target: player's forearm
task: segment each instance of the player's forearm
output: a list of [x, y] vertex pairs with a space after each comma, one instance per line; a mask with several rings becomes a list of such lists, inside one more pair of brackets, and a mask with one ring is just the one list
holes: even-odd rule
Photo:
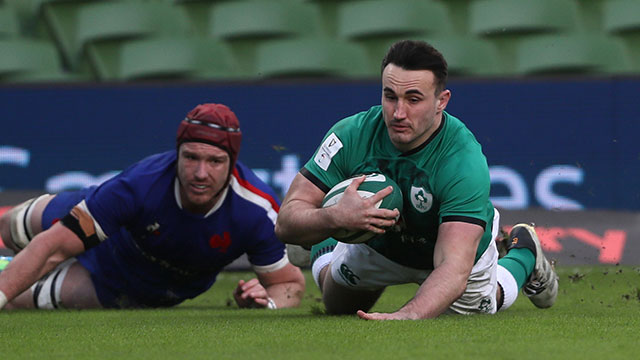
[[25, 249], [15, 256], [8, 266], [0, 275], [0, 289], [5, 295], [9, 302], [28, 288], [45, 274], [53, 269], [59, 262], [51, 261], [51, 249], [45, 241], [36, 236]]
[[291, 201], [281, 208], [276, 225], [275, 230], [276, 234], [281, 241], [292, 244], [301, 245], [313, 245], [329, 237], [338, 227], [334, 218], [331, 214], [332, 208], [316, 208], [308, 204], [301, 201]]
[[420, 287], [413, 299], [401, 308], [398, 313], [405, 315], [407, 319], [423, 319], [434, 318], [445, 312], [453, 302], [457, 300], [465, 291], [468, 275], [455, 268], [451, 269], [443, 265], [433, 271]]
[[287, 308], [299, 306], [303, 296], [305, 288], [305, 284], [295, 281], [290, 282], [275, 284], [266, 289], [269, 296], [275, 303], [278, 308]]

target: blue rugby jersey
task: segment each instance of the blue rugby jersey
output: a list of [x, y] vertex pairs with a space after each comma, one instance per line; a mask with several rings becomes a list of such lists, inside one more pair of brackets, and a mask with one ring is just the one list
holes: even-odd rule
[[91, 188], [72, 196], [59, 196], [50, 203], [53, 209], [45, 211], [63, 216], [86, 194], [85, 199], [88, 209], [108, 238], [97, 246], [80, 255], [78, 259], [90, 272], [101, 302], [107, 307], [150, 306], [168, 306], [196, 296], [207, 290], [214, 282], [217, 275], [225, 266], [246, 253], [251, 264], [259, 271], [274, 270], [287, 264], [284, 246], [275, 236], [274, 229], [279, 203], [275, 193], [248, 168], [238, 161], [233, 171], [229, 187], [223, 197], [207, 215], [189, 213], [180, 207], [176, 175], [177, 151], [170, 151], [145, 158], [96, 188]]

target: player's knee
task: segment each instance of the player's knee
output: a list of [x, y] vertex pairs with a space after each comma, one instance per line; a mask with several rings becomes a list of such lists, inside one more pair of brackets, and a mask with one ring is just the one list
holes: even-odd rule
[[0, 237], [7, 247], [11, 248], [10, 246], [14, 243], [11, 239], [10, 224], [10, 211], [6, 211], [1, 217], [0, 215]]
[[62, 298], [62, 285], [71, 266], [77, 261], [74, 257], [61, 264], [34, 284], [31, 288], [34, 307], [38, 309], [56, 309], [62, 307], [61, 296]]
[[36, 228], [33, 224], [41, 221], [43, 204], [48, 202], [52, 196], [46, 194], [39, 197], [28, 200], [16, 206], [6, 213], [0, 219], [0, 234], [6, 247], [16, 252], [18, 252], [28, 245], [31, 240], [42, 229]]
[[374, 294], [370, 294], [367, 292], [354, 291], [346, 288], [338, 284], [331, 278], [330, 274], [327, 274], [327, 278], [324, 283], [324, 288], [322, 294], [322, 299], [325, 306], [325, 312], [330, 315], [343, 315], [354, 314], [359, 310], [368, 311], [373, 305], [378, 297]]

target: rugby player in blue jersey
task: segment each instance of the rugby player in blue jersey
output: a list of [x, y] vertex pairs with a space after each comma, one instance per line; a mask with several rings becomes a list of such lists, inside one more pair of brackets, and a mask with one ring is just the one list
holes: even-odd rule
[[298, 306], [305, 287], [301, 270], [288, 262], [284, 245], [275, 237], [274, 228], [280, 204], [273, 191], [237, 159], [241, 141], [241, 133], [237, 117], [226, 105], [205, 103], [194, 108], [180, 124], [177, 133], [177, 149], [154, 155], [139, 161], [103, 184], [78, 191], [42, 196], [15, 207], [0, 218], [0, 234], [7, 246], [19, 252], [0, 276], [0, 308], [114, 308], [169, 307], [195, 297], [209, 289], [225, 266], [246, 253], [257, 278], [240, 281], [233, 295], [239, 307], [280, 308]]

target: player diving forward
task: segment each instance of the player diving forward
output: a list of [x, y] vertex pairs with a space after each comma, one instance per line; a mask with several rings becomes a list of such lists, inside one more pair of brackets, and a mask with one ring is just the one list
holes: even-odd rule
[[245, 253], [258, 277], [247, 281], [240, 281], [233, 295], [239, 307], [285, 308], [299, 305], [305, 286], [301, 271], [287, 260], [284, 246], [274, 235], [274, 226], [279, 208], [274, 192], [237, 159], [241, 140], [238, 118], [228, 107], [218, 104], [204, 104], [194, 108], [180, 124], [177, 133], [177, 149], [145, 158], [99, 186], [76, 191], [38, 197], [12, 209], [0, 218], [0, 234], [7, 245], [20, 252], [0, 275], [0, 308], [98, 308], [167, 307], [195, 297], [210, 288], [223, 268]]
[[[485, 313], [492, 314], [513, 304], [521, 287], [535, 306], [545, 308], [554, 305], [558, 289], [557, 275], [545, 257], [534, 229], [526, 224], [517, 224], [510, 233], [511, 249], [499, 262], [495, 241], [499, 225], [499, 216], [489, 200], [490, 181], [487, 161], [477, 140], [461, 121], [445, 111], [452, 92], [446, 88], [447, 64], [442, 55], [426, 42], [401, 41], [392, 45], [382, 62], [382, 104], [339, 121], [327, 133], [321, 145], [295, 178], [284, 200], [276, 225], [276, 233], [286, 243], [311, 247], [312, 274], [321, 291], [327, 312], [334, 314], [356, 314], [364, 319], [415, 319], [432, 318], [448, 312], [462, 314]], [[392, 191], [388, 188], [367, 199], [361, 199], [356, 190], [365, 177], [352, 182], [337, 205], [321, 208], [323, 197], [336, 184], [356, 174], [384, 173], [401, 187], [404, 200], [403, 211], [375, 208], [375, 204]], [[368, 313], [387, 286], [405, 283], [421, 284], [414, 297], [393, 313]], [[380, 235], [365, 243], [355, 244], [338, 243], [330, 236], [340, 229], [372, 231]], [[291, 246], [288, 253], [300, 252], [300, 247]]]

